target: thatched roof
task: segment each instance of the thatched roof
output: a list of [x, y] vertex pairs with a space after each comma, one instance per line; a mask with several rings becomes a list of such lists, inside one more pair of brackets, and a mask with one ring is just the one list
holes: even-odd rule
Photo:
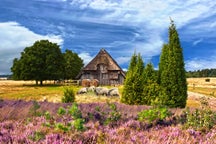
[[105, 64], [107, 66], [107, 70], [118, 70], [122, 71], [121, 67], [117, 64], [117, 63], [106, 50], [102, 48], [93, 60], [88, 63], [83, 69], [84, 70], [97, 70], [97, 65], [100, 64]]
[[125, 77], [125, 74], [121, 68], [117, 63], [106, 50], [102, 48], [96, 56], [83, 68], [76, 78], [80, 78], [80, 77], [84, 71], [97, 71], [99, 63], [100, 64], [106, 65], [107, 70], [110, 71], [118, 71], [123, 75], [121, 76]]

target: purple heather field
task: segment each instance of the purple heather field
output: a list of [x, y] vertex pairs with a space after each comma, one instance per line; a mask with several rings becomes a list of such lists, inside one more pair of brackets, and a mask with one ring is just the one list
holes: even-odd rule
[[[181, 144], [186, 143], [195, 144], [193, 143], [208, 144], [212, 144], [216, 143], [216, 126], [207, 131], [201, 131], [190, 128], [185, 128], [182, 122], [178, 121], [179, 117], [181, 117], [183, 113], [183, 109], [170, 109], [172, 116], [161, 121], [155, 121], [152, 123], [138, 120], [138, 113], [143, 110], [149, 109], [149, 106], [133, 106], [116, 103], [109, 105], [106, 103], [98, 103], [78, 104], [78, 111], [80, 109], [82, 122], [78, 120], [76, 122], [74, 112], [70, 115], [72, 103], [67, 104], [63, 103], [38, 102], [14, 101], [5, 100], [0, 102], [0, 144], [17, 144], [28, 143], [51, 144], [49, 143], [58, 144], [72, 144], [70, 143], [79, 144], [94, 144], [98, 143], [111, 144], [141, 144], [145, 143], [152, 144], [167, 143], [172, 144], [176, 143]], [[110, 108], [114, 105], [116, 109]]]

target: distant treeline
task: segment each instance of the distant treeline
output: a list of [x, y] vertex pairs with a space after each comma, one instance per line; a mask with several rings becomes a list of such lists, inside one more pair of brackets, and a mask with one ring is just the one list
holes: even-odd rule
[[216, 77], [216, 69], [201, 69], [203, 70], [192, 71], [188, 71], [186, 74], [186, 75], [188, 78], [195, 77]]

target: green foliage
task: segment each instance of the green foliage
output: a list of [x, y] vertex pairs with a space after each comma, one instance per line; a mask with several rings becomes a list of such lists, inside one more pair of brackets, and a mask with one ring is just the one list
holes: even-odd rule
[[73, 125], [75, 129], [79, 131], [83, 131], [85, 129], [84, 124], [85, 120], [84, 122], [84, 119], [78, 118], [79, 119], [75, 119], [73, 122]]
[[[121, 114], [117, 109], [117, 107], [115, 103], [111, 103], [107, 102], [107, 105], [109, 109], [108, 109], [105, 111], [101, 110], [101, 107], [97, 106], [95, 108], [96, 113], [92, 114], [89, 115], [92, 116], [96, 116], [96, 121], [97, 120], [99, 120], [99, 123], [104, 125], [108, 125], [109, 124], [114, 123], [121, 119]], [[90, 119], [94, 119], [95, 117], [93, 117]]]
[[171, 114], [171, 112], [165, 107], [153, 107], [153, 108], [146, 110], [144, 110], [138, 113], [138, 120], [143, 121], [149, 123], [154, 123], [160, 120], [164, 120], [170, 116]]
[[117, 108], [115, 104], [113, 103], [107, 103], [107, 104], [111, 110], [111, 111], [106, 114], [107, 118], [105, 121], [105, 124], [108, 124], [112, 122], [118, 122], [116, 121], [120, 120], [121, 116], [121, 114], [118, 110], [117, 112]]
[[126, 78], [124, 82], [124, 86], [122, 94], [120, 101], [123, 103], [130, 104], [130, 105], [135, 104], [142, 104], [142, 100], [143, 86], [143, 76], [144, 64], [142, 58], [140, 54], [136, 55], [134, 52], [134, 54], [131, 58], [130, 65], [128, 71], [126, 75]]
[[72, 117], [74, 119], [78, 119], [82, 118], [82, 114], [78, 107], [78, 104], [77, 103], [73, 103], [73, 105], [69, 108], [68, 112]]
[[164, 45], [162, 50], [159, 67], [159, 77], [158, 81], [160, 85], [161, 89], [160, 94], [160, 100], [161, 98], [163, 104], [170, 107], [178, 107], [182, 108], [186, 106], [187, 94], [187, 87], [186, 76], [185, 72], [183, 55], [181, 46], [177, 31], [173, 21], [171, 21], [171, 24], [169, 28], [169, 43]]
[[32, 46], [28, 47], [27, 46], [21, 54], [21, 55], [20, 59], [15, 58], [13, 62], [14, 62], [12, 68], [11, 66], [11, 70], [13, 74], [13, 78], [17, 79], [26, 80], [36, 80], [36, 84], [37, 84], [39, 80], [41, 85], [42, 85], [44, 80], [54, 80], [59, 79], [63, 77], [63, 66], [64, 60], [63, 56], [59, 47], [56, 43], [52, 43], [47, 40], [39, 40], [41, 41], [36, 41]]
[[59, 107], [58, 112], [57, 110], [58, 115], [62, 115], [66, 114], [66, 110], [62, 107]]
[[143, 97], [143, 104], [151, 105], [156, 99], [159, 95], [160, 88], [158, 84], [157, 83], [157, 75], [154, 69], [153, 64], [149, 63], [148, 63], [145, 68], [144, 71], [143, 75], [144, 79]]
[[206, 132], [210, 130], [216, 123], [216, 113], [213, 111], [208, 107], [208, 103], [205, 99], [201, 99], [202, 108], [200, 109], [196, 109], [195, 111], [191, 111], [188, 107], [184, 112], [186, 117], [186, 121], [184, 125], [187, 128], [192, 128], [196, 130], [203, 131], [201, 132]]
[[50, 120], [51, 118], [51, 116], [49, 112], [47, 110], [44, 114], [44, 115], [46, 119], [46, 120]]
[[73, 104], [70, 108], [66, 109], [62, 107], [59, 107], [57, 111], [58, 116], [51, 116], [49, 112], [48, 111], [44, 113], [45, 119], [46, 117], [46, 122], [43, 123], [43, 126], [45, 126], [49, 128], [55, 128], [55, 130], [59, 130], [64, 132], [68, 132], [73, 128], [78, 131], [82, 131], [85, 130], [85, 126], [84, 125], [85, 121], [82, 117], [82, 114], [78, 107], [79, 106], [75, 103], [73, 103]]
[[186, 73], [187, 77], [190, 77], [188, 78], [193, 77], [199, 77], [197, 78], [204, 77], [216, 77], [216, 69], [201, 69], [203, 70], [189, 71]]
[[44, 139], [45, 139], [45, 133], [44, 132], [36, 131], [34, 132], [33, 133], [33, 134], [29, 136], [29, 140], [30, 138], [31, 140], [36, 142], [41, 140]]
[[70, 129], [71, 128], [67, 126], [62, 123], [57, 123], [56, 122], [55, 127], [57, 130], [61, 130], [65, 132], [69, 131]]
[[38, 102], [37, 101], [33, 101], [33, 105], [31, 107], [29, 111], [29, 115], [34, 116], [40, 116], [43, 114], [39, 111], [40, 107], [40, 106]]
[[64, 91], [64, 96], [62, 98], [62, 102], [67, 103], [76, 101], [75, 100], [75, 93], [73, 88], [66, 88]]
[[65, 60], [64, 71], [64, 79], [75, 79], [78, 74], [83, 66], [84, 66], [83, 61], [78, 55], [77, 53], [74, 53], [70, 50], [66, 50], [64, 54], [63, 52], [64, 60]]

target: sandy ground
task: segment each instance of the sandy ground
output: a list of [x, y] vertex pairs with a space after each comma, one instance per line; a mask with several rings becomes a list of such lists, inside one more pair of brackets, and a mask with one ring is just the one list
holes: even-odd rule
[[193, 92], [188, 92], [188, 100], [193, 100], [197, 102], [201, 105], [200, 102], [201, 99], [204, 98], [206, 99], [210, 107], [211, 108], [215, 110], [216, 110], [216, 98], [214, 97], [208, 96], [201, 94]]

